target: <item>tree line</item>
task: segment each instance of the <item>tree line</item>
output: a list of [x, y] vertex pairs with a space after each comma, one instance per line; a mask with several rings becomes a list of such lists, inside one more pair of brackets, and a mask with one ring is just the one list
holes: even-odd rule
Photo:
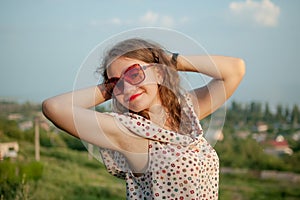
[[273, 124], [288, 124], [294, 126], [300, 125], [300, 111], [298, 105], [295, 104], [291, 107], [280, 104], [271, 109], [268, 102], [264, 103], [258, 102], [243, 103], [239, 103], [235, 101], [232, 101], [230, 106], [227, 109], [226, 122], [229, 123], [236, 124], [242, 122], [247, 125], [252, 125], [258, 122], [258, 121], [262, 121], [270, 125]]

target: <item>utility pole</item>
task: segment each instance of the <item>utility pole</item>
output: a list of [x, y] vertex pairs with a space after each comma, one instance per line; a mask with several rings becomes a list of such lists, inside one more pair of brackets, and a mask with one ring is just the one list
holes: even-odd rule
[[39, 128], [39, 117], [35, 117], [35, 159], [36, 161], [40, 161], [40, 143]]

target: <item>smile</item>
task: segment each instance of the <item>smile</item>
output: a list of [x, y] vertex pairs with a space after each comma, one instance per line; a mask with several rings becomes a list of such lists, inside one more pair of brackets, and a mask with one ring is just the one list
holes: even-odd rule
[[130, 95], [129, 101], [132, 101], [141, 95], [143, 93], [137, 93], [139, 94], [135, 94], [131, 96]]

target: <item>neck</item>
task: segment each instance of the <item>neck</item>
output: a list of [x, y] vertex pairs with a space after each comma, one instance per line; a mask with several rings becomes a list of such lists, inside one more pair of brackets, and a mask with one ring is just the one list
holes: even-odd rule
[[157, 124], [162, 127], [165, 127], [168, 116], [168, 112], [166, 112], [166, 110], [162, 105], [158, 104], [151, 106], [149, 109], [148, 113], [151, 121]]

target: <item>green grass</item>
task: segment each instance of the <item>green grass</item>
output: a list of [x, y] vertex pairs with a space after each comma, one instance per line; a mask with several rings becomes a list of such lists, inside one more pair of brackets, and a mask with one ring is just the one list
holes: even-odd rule
[[[87, 152], [81, 152], [72, 150], [65, 148], [41, 148], [41, 158], [40, 162], [43, 166], [43, 172], [41, 177], [38, 181], [30, 180], [25, 180], [25, 182], [18, 187], [17, 192], [22, 194], [13, 199], [41, 199], [46, 200], [61, 199], [65, 200], [88, 199], [101, 199], [105, 200], [110, 199], [125, 199], [125, 185], [124, 181], [116, 178], [107, 173], [105, 168], [102, 163], [101, 163], [95, 159], [89, 161]], [[22, 149], [19, 155], [18, 162], [30, 162], [34, 160], [34, 152], [33, 145], [25, 142], [21, 142], [20, 149]], [[2, 195], [2, 199], [6, 199], [6, 197]]]
[[299, 183], [295, 183], [286, 181], [266, 180], [262, 180], [254, 177], [250, 175], [221, 175], [220, 180], [220, 199], [231, 200], [229, 199], [240, 200], [271, 200], [269, 199], [276, 200], [293, 200], [300, 199], [300, 188]]
[[[91, 200], [95, 199], [116, 200], [125, 199], [125, 182], [112, 176], [106, 172], [105, 167], [97, 159], [89, 160], [86, 152], [75, 151], [67, 148], [49, 148], [41, 147], [41, 161], [39, 162], [42, 166], [42, 174], [37, 181], [24, 177], [23, 180], [16, 189], [16, 193], [8, 198], [2, 194], [1, 199], [13, 199], [48, 200], [58, 199], [65, 200], [77, 200], [86, 199]], [[294, 183], [286, 181], [264, 180], [260, 180], [251, 175], [220, 175], [220, 200], [260, 200], [264, 199], [281, 200], [291, 200], [300, 199], [300, 188], [299, 183]], [[17, 161], [10, 161], [13, 163], [34, 163], [34, 146], [28, 142], [20, 142], [20, 148], [21, 150]], [[0, 162], [0, 167], [5, 163]]]

